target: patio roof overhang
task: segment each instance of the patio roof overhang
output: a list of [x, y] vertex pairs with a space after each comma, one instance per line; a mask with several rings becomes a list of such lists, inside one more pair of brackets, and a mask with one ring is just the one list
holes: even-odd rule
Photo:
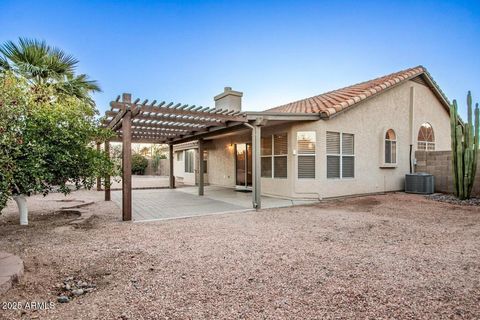
[[245, 113], [224, 109], [220, 109], [169, 102], [171, 103], [162, 102], [158, 103], [154, 99], [150, 104], [148, 99], [141, 102], [139, 98], [132, 102], [130, 94], [123, 94], [123, 100], [118, 96], [116, 100], [110, 103], [110, 110], [106, 112], [103, 122], [104, 126], [113, 130], [118, 136], [111, 141], [122, 141], [124, 133], [124, 118], [129, 116], [131, 125], [131, 142], [159, 143], [174, 144], [184, 142], [193, 139], [199, 139], [203, 136], [242, 124], [248, 121]]
[[[198, 139], [199, 171], [199, 195], [203, 195], [204, 191], [204, 139], [210, 137], [248, 128], [252, 130], [252, 152], [253, 166], [252, 171], [253, 181], [252, 204], [255, 209], [261, 208], [260, 145], [261, 127], [266, 125], [270, 121], [274, 122], [301, 121], [313, 121], [321, 119], [319, 114], [294, 113], [254, 112], [243, 112], [225, 109], [219, 109], [171, 102], [169, 103], [145, 100], [141, 103], [139, 98], [132, 102], [131, 95], [124, 92], [121, 99], [119, 95], [116, 100], [110, 103], [110, 110], [106, 112], [105, 117], [102, 121], [103, 126], [112, 130], [116, 133], [116, 137], [105, 143], [105, 149], [109, 156], [109, 141], [121, 141], [123, 145], [122, 160], [122, 203], [123, 221], [132, 221], [132, 189], [131, 170], [132, 162], [131, 143], [164, 143], [169, 144], [170, 188], [175, 188], [175, 180], [173, 172], [173, 145]], [[105, 177], [106, 184], [105, 193], [105, 201], [111, 200], [109, 185], [111, 177]]]

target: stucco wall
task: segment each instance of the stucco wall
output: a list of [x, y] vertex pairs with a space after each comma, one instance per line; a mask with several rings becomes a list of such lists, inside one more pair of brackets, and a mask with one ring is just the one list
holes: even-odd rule
[[251, 142], [251, 136], [247, 134], [242, 134], [208, 141], [205, 145], [205, 148], [208, 152], [207, 164], [208, 176], [208, 180], [210, 184], [229, 187], [235, 187], [235, 151], [234, 144]]
[[[262, 194], [297, 198], [324, 198], [348, 195], [400, 190], [404, 190], [404, 175], [409, 172], [410, 119], [410, 88], [414, 87], [413, 142], [413, 154], [416, 149], [418, 131], [422, 123], [427, 122], [431, 124], [435, 133], [436, 150], [450, 150], [449, 119], [448, 113], [428, 87], [410, 80], [376, 97], [372, 98], [329, 120], [301, 122], [271, 126], [273, 122], [262, 129], [262, 136], [287, 131], [288, 139], [288, 178], [282, 179], [262, 178]], [[211, 184], [231, 187], [235, 186], [235, 158], [233, 144], [251, 142], [250, 132], [209, 141], [206, 146], [208, 153], [208, 179]], [[355, 134], [355, 179], [326, 179], [326, 134], [327, 130]], [[298, 131], [316, 131], [316, 179], [297, 179], [296, 135]], [[393, 168], [382, 168], [385, 131], [392, 128], [397, 136], [397, 166]]]
[[[312, 123], [298, 124], [293, 127], [292, 134], [296, 135], [296, 131], [304, 131], [315, 130], [317, 134], [317, 142], [316, 177], [314, 181], [299, 180], [295, 178], [293, 197], [299, 197], [310, 194], [324, 198], [348, 195], [400, 190], [404, 190], [404, 175], [409, 172], [409, 154], [410, 136], [409, 121], [410, 87], [414, 87], [414, 116], [413, 120], [414, 152], [416, 148], [418, 131], [422, 123], [429, 122], [434, 130], [437, 150], [448, 150], [450, 146], [449, 123], [449, 117], [447, 112], [429, 88], [415, 82], [409, 81], [361, 104], [329, 120]], [[326, 179], [326, 135], [327, 131], [350, 133], [355, 135], [355, 178], [349, 179]], [[397, 136], [397, 166], [393, 168], [381, 168], [383, 156], [383, 138], [386, 131], [390, 128], [394, 130]]]

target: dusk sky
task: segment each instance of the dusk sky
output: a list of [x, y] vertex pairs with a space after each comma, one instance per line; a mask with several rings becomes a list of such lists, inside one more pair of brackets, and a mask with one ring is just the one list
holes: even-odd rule
[[257, 111], [363, 81], [418, 65], [425, 66], [449, 98], [459, 100], [463, 109], [467, 90], [472, 90], [475, 102], [480, 99], [480, 2], [444, 1], [385, 1], [382, 5], [377, 1], [241, 1], [237, 2], [221, 1], [18, 1], [0, 0], [0, 41], [15, 40], [19, 37], [42, 39], [76, 56], [80, 61], [78, 71], [89, 75], [100, 83], [103, 91], [94, 97], [101, 112], [107, 109], [109, 101], [123, 92], [131, 92], [135, 98], [165, 100], [207, 106], [213, 106], [213, 96], [221, 92], [225, 85], [244, 92], [244, 110]]

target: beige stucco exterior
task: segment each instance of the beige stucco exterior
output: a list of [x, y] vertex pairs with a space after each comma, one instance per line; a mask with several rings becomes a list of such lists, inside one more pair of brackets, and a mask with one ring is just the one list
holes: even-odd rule
[[[288, 134], [288, 177], [284, 179], [262, 178], [262, 194], [294, 198], [318, 199], [341, 196], [400, 190], [404, 189], [404, 175], [409, 172], [409, 148], [413, 132], [413, 154], [416, 149], [418, 131], [422, 123], [428, 122], [432, 125], [435, 135], [436, 150], [450, 150], [449, 115], [445, 108], [431, 90], [425, 85], [412, 81], [408, 81], [369, 99], [328, 120], [306, 121], [293, 121], [279, 125], [272, 122], [262, 129], [262, 135], [284, 132]], [[235, 187], [235, 165], [234, 144], [251, 142], [251, 134], [244, 132], [208, 141], [205, 146], [208, 151], [207, 166], [209, 184]], [[327, 179], [326, 168], [326, 131], [340, 132], [354, 134], [355, 162], [355, 177], [347, 179]], [[301, 131], [316, 131], [316, 179], [297, 179], [296, 135]], [[384, 141], [385, 131], [393, 128], [397, 137], [397, 165], [386, 168], [383, 165]], [[183, 168], [183, 164], [175, 160], [175, 176], [179, 175]], [[184, 179], [187, 184], [194, 175], [186, 174]], [[413, 114], [411, 114], [411, 98], [413, 90]]]

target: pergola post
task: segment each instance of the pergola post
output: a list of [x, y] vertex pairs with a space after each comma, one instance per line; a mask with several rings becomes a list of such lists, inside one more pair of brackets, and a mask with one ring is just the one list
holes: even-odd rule
[[169, 188], [174, 190], [175, 186], [174, 167], [174, 159], [173, 144], [169, 144]]
[[[132, 114], [129, 108], [124, 115], [122, 121], [122, 139], [123, 145], [122, 152], [123, 156], [122, 167], [123, 171], [122, 184], [122, 217], [123, 221], [132, 221], [132, 182], [131, 175], [132, 159], [131, 142], [132, 138], [131, 121]], [[131, 95], [127, 94], [123, 94], [123, 102], [131, 102]]]
[[203, 139], [199, 139], [201, 140], [198, 140], [199, 163], [199, 184], [198, 195], [203, 197], [204, 193], [204, 174], [205, 170], [204, 159], [204, 143]]
[[253, 208], [257, 209], [261, 209], [261, 159], [260, 155], [261, 147], [261, 125], [254, 124], [252, 130], [252, 173], [253, 177], [252, 182], [252, 198]]
[[[101, 191], [102, 190], [101, 185], [101, 177], [99, 176], [97, 176], [96, 185], [97, 191]], [[99, 142], [96, 143], [97, 151], [100, 152], [101, 150], [101, 143]]]
[[[109, 201], [111, 200], [110, 181], [110, 175], [106, 175], [104, 179], [105, 179], [105, 201]], [[104, 144], [104, 145], [106, 156], [109, 160], [110, 158], [110, 141], [108, 140], [106, 140]]]

